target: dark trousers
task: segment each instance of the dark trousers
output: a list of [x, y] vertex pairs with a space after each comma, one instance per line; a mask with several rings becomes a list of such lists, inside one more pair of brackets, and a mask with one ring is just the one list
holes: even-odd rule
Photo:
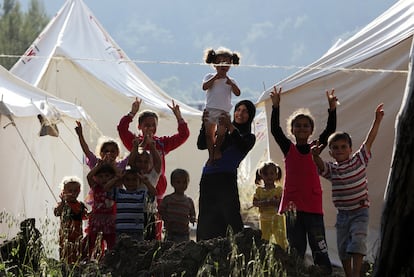
[[331, 269], [331, 263], [328, 254], [328, 249], [326, 241], [323, 215], [297, 211], [296, 216], [288, 213], [286, 215], [288, 241], [291, 248], [295, 249], [296, 253], [302, 258], [304, 257], [308, 241], [312, 252], [312, 256], [315, 264], [321, 266]]
[[197, 241], [210, 239], [220, 237], [226, 237], [228, 228], [231, 227], [233, 233], [237, 233], [243, 230], [243, 224], [240, 212], [240, 203], [237, 185], [237, 178], [236, 174], [230, 173], [216, 173], [212, 174], [203, 174], [200, 181], [199, 204], [199, 212], [197, 226]]

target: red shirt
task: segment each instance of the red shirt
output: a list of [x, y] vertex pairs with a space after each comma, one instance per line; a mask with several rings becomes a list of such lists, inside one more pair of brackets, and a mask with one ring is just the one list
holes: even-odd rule
[[280, 213], [286, 212], [293, 203], [296, 208], [295, 210], [310, 213], [323, 214], [322, 201], [322, 190], [317, 168], [313, 161], [311, 153], [305, 154], [301, 154], [296, 148], [295, 144], [291, 143], [290, 148], [285, 158], [285, 170], [286, 170], [283, 193], [279, 210]]
[[[156, 148], [160, 151], [162, 167], [161, 168], [161, 174], [159, 178], [158, 182], [156, 186], [157, 194], [157, 199], [159, 203], [162, 199], [167, 187], [167, 183], [165, 173], [165, 156], [171, 151], [175, 149], [184, 143], [188, 138], [190, 134], [189, 129], [187, 123], [183, 120], [178, 121], [178, 133], [171, 136], [166, 136], [160, 137], [154, 136], [153, 138], [156, 143]], [[127, 149], [128, 149], [130, 152], [133, 146], [133, 141], [137, 136], [129, 131], [129, 126], [133, 119], [130, 115], [126, 115], [122, 117], [117, 128], [120, 138]], [[140, 136], [137, 137], [141, 138]]]

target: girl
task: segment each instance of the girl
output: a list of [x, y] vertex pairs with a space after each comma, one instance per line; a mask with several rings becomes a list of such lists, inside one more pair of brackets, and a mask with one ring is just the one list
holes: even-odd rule
[[59, 252], [60, 260], [68, 264], [73, 264], [79, 262], [82, 253], [81, 242], [83, 237], [82, 226], [82, 220], [87, 219], [87, 210], [85, 204], [77, 200], [81, 187], [80, 179], [76, 177], [64, 177], [61, 184], [62, 188], [62, 191], [60, 195], [61, 200], [54, 209], [54, 215], [60, 217], [59, 244]]
[[222, 155], [220, 149], [222, 143], [225, 130], [218, 125], [218, 119], [221, 114], [229, 114], [232, 107], [231, 100], [232, 93], [238, 97], [240, 94], [240, 90], [235, 81], [227, 75], [231, 65], [235, 65], [239, 64], [239, 54], [231, 51], [225, 48], [220, 48], [216, 50], [208, 49], [205, 52], [205, 62], [208, 64], [213, 64], [217, 72], [207, 74], [203, 80], [202, 88], [206, 93], [206, 109], [208, 112], [208, 120], [205, 125], [207, 148], [209, 152], [209, 158], [208, 163], [212, 163], [216, 160], [220, 159]]
[[[314, 121], [308, 110], [302, 109], [293, 113], [288, 121], [288, 127], [295, 139], [295, 143], [285, 136], [280, 125], [280, 103], [281, 89], [274, 88], [270, 95], [273, 105], [271, 119], [271, 132], [282, 151], [285, 158], [285, 173], [284, 188], [281, 201], [279, 208], [279, 213], [286, 213], [287, 225], [287, 234], [290, 247], [295, 250], [299, 257], [304, 258], [308, 240], [312, 253], [314, 263], [330, 274], [332, 271], [325, 235], [322, 204], [322, 190], [317, 168], [312, 159], [311, 147], [312, 143], [308, 140], [314, 131]], [[328, 120], [326, 128], [319, 137], [319, 143], [322, 145], [327, 145], [327, 138], [336, 130], [336, 105], [337, 99], [333, 91], [326, 91], [326, 95], [329, 103], [329, 111]]]
[[[99, 258], [100, 254], [102, 254], [105, 248], [103, 242], [105, 242], [108, 250], [112, 249], [115, 244], [116, 238], [115, 228], [116, 210], [116, 206], [114, 200], [110, 198], [107, 189], [107, 183], [112, 182], [114, 178], [118, 179], [116, 175], [117, 171], [113, 164], [101, 160], [88, 174], [87, 178], [90, 188], [91, 196], [93, 197], [92, 206], [92, 210], [89, 216], [89, 220], [86, 232], [88, 236], [89, 258]], [[102, 235], [101, 248], [96, 247], [96, 243], [99, 242], [99, 235]]]
[[278, 209], [282, 194], [283, 188], [280, 184], [282, 173], [281, 168], [276, 164], [272, 162], [266, 162], [256, 172], [255, 184], [257, 185], [253, 200], [253, 206], [258, 207], [260, 214], [260, 226], [262, 233], [262, 238], [268, 241], [271, 241], [277, 244], [286, 250], [288, 245], [286, 237], [286, 229], [285, 216], [278, 214]]
[[78, 136], [81, 147], [86, 157], [86, 162], [89, 168], [91, 169], [96, 166], [99, 160], [104, 160], [111, 163], [114, 163], [119, 170], [120, 171], [124, 170], [127, 164], [128, 160], [128, 156], [121, 160], [117, 160], [120, 153], [120, 149], [118, 143], [111, 139], [106, 138], [104, 139], [99, 139], [104, 142], [97, 144], [101, 146], [96, 148], [99, 149], [99, 158], [90, 150], [88, 145], [84, 139], [82, 126], [80, 121], [76, 121], [77, 125], [75, 128], [75, 130]]

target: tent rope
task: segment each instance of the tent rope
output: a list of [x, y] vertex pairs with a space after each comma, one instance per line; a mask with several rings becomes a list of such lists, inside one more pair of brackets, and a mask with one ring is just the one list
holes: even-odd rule
[[[352, 72], [359, 72], [382, 73], [389, 73], [404, 74], [408, 75], [408, 70], [395, 70], [387, 69], [357, 68], [335, 67], [307, 66], [289, 65], [277, 65], [273, 64], [267, 65], [258, 65], [254, 64], [246, 65], [240, 64], [236, 67], [256, 68], [279, 69], [291, 70], [296, 69], [321, 70], [335, 71]], [[167, 61], [149, 61], [129, 59], [130, 60], [122, 59], [109, 59], [87, 58], [77, 58], [57, 57], [53, 57], [50, 59], [55, 59], [77, 61], [95, 61], [104, 62], [125, 63], [148, 64], [156, 64], [179, 65], [184, 65], [189, 66], [193, 65], [202, 66], [212, 66], [210, 64], [191, 62]], [[19, 58], [42, 59], [49, 59], [50, 57], [41, 56], [33, 55], [14, 55], [0, 54], [0, 58]]]
[[[66, 142], [66, 141], [63, 140], [62, 136], [59, 136], [59, 138], [62, 142], [67, 148], [69, 151], [75, 158], [79, 163], [79, 164], [83, 165], [84, 164], [83, 161], [82, 161], [78, 158], [76, 154], [70, 147]], [[70, 130], [69, 126], [62, 120], [61, 121], [65, 127], [69, 130]]]
[[14, 126], [20, 138], [33, 161], [37, 169], [45, 183], [48, 189], [52, 195], [57, 204], [58, 202], [58, 200], [54, 194], [45, 176], [42, 171], [33, 154], [30, 150], [19, 129], [12, 117], [10, 116], [7, 117], [12, 121], [3, 127], [5, 129], [7, 126], [12, 125]]

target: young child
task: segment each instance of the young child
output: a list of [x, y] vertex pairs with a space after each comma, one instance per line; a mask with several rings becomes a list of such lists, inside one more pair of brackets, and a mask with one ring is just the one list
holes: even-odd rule
[[190, 180], [189, 173], [183, 169], [175, 169], [171, 174], [171, 184], [174, 189], [173, 193], [165, 196], [159, 207], [159, 212], [163, 221], [165, 222], [166, 235], [165, 239], [171, 241], [178, 242], [189, 241], [189, 222], [194, 224], [196, 220], [194, 203], [192, 199], [184, 194], [187, 188]]
[[256, 177], [255, 182], [257, 186], [253, 199], [253, 206], [258, 207], [260, 215], [260, 228], [262, 232], [262, 238], [268, 241], [271, 241], [277, 244], [286, 250], [288, 246], [286, 234], [286, 227], [285, 216], [278, 214], [278, 209], [282, 194], [283, 188], [280, 184], [282, 173], [281, 167], [273, 162], [266, 162], [256, 172]]
[[[93, 200], [91, 204], [92, 210], [89, 216], [88, 226], [87, 227], [86, 232], [88, 236], [88, 250], [90, 259], [99, 258], [99, 255], [104, 253], [105, 248], [103, 243], [105, 242], [108, 250], [112, 249], [115, 244], [116, 238], [115, 228], [116, 210], [115, 201], [111, 198], [107, 191], [107, 183], [113, 181], [112, 179], [116, 178], [117, 170], [113, 164], [100, 160], [94, 168], [88, 173], [87, 178]], [[96, 244], [101, 239], [100, 249]]]
[[119, 156], [120, 152], [119, 146], [117, 142], [111, 139], [105, 139], [99, 148], [100, 157], [99, 158], [90, 150], [88, 145], [83, 135], [83, 130], [82, 125], [80, 121], [76, 121], [77, 127], [76, 125], [75, 130], [78, 136], [81, 147], [86, 157], [86, 162], [89, 168], [91, 169], [96, 166], [99, 160], [104, 160], [108, 162], [115, 163], [117, 168], [118, 168], [122, 171], [126, 167], [128, 160], [128, 156], [121, 160], [117, 160], [118, 156]]
[[216, 71], [215, 73], [208, 73], [203, 79], [202, 89], [206, 92], [206, 104], [205, 108], [208, 112], [208, 121], [205, 122], [206, 140], [209, 156], [208, 165], [221, 158], [221, 153], [220, 149], [223, 139], [225, 131], [218, 122], [219, 116], [224, 113], [228, 115], [232, 107], [231, 100], [232, 94], [239, 96], [241, 92], [234, 79], [230, 78], [227, 74], [230, 69], [230, 65], [238, 65], [240, 57], [238, 53], [232, 52], [228, 49], [222, 47], [216, 50], [212, 49], [206, 49], [204, 59], [207, 64], [213, 64]]
[[[130, 152], [133, 146], [133, 141], [136, 137], [142, 141], [147, 134], [152, 137], [161, 156], [161, 174], [156, 186], [157, 194], [157, 204], [159, 205], [166, 190], [167, 184], [165, 173], [166, 166], [165, 161], [165, 156], [171, 151], [177, 148], [187, 140], [190, 134], [188, 126], [182, 117], [179, 105], [176, 105], [174, 101], [172, 101], [172, 105], [166, 105], [173, 111], [178, 123], [178, 133], [171, 136], [167, 136], [157, 137], [156, 134], [158, 123], [158, 118], [157, 114], [151, 111], [144, 111], [140, 113], [138, 120], [138, 129], [141, 133], [137, 136], [129, 131], [129, 126], [137, 112], [138, 113], [142, 100], [137, 98], [132, 104], [131, 110], [128, 114], [121, 118], [117, 128], [120, 137], [125, 147], [126, 147]], [[160, 240], [161, 238], [162, 225], [158, 223], [156, 238]]]
[[[288, 127], [295, 139], [295, 143], [285, 136], [280, 125], [280, 107], [281, 89], [274, 88], [270, 95], [273, 104], [271, 120], [271, 132], [283, 153], [285, 158], [285, 168], [286, 172], [284, 180], [284, 187], [281, 202], [279, 208], [279, 213], [285, 213], [287, 222], [287, 233], [289, 246], [294, 249], [299, 257], [304, 258], [308, 240], [311, 249], [314, 262], [316, 265], [320, 266], [323, 271], [329, 275], [332, 271], [332, 266], [330, 262], [325, 235], [325, 229], [323, 216], [322, 199], [322, 190], [317, 168], [312, 159], [311, 146], [309, 139], [313, 132], [314, 128], [314, 121], [309, 112], [305, 110], [300, 110], [293, 113], [288, 121]], [[329, 111], [328, 120], [326, 128], [319, 136], [319, 142], [326, 146], [327, 138], [336, 130], [336, 105], [337, 99], [333, 91], [326, 91], [326, 95], [329, 103]]]
[[[116, 203], [116, 235], [118, 240], [123, 233], [138, 241], [142, 241], [144, 237], [145, 218], [146, 208], [146, 203], [148, 196], [154, 199], [156, 192], [154, 185], [144, 176], [139, 173], [137, 169], [127, 167], [121, 176], [113, 179], [106, 184], [106, 190], [111, 190], [112, 188], [113, 198]], [[123, 187], [118, 187], [119, 179]]]
[[[155, 201], [156, 189], [155, 189], [161, 173], [161, 157], [156, 147], [155, 141], [150, 134], [144, 136], [142, 142], [139, 138], [134, 139], [133, 144], [128, 163], [131, 167], [136, 170], [141, 177], [141, 179], [144, 178], [153, 186], [155, 193], [151, 193], [146, 197], [145, 214], [145, 222], [144, 239], [151, 240], [156, 237], [157, 209], [157, 202]], [[141, 187], [145, 189], [145, 185]], [[149, 192], [151, 190], [147, 188]], [[150, 149], [146, 150], [143, 149]]]
[[54, 215], [60, 217], [59, 244], [59, 250], [60, 260], [68, 264], [75, 264], [81, 260], [82, 252], [82, 244], [81, 242], [83, 237], [82, 226], [82, 220], [87, 220], [87, 209], [84, 203], [77, 200], [81, 187], [81, 182], [79, 178], [67, 176], [63, 178], [61, 185], [62, 189], [60, 196], [61, 200], [54, 209]]
[[331, 135], [328, 140], [329, 153], [334, 158], [335, 162], [325, 162], [319, 157], [321, 145], [315, 145], [312, 149], [313, 157], [321, 175], [332, 182], [332, 197], [334, 204], [338, 211], [336, 224], [337, 234], [337, 243], [338, 253], [347, 277], [356, 276], [360, 276], [363, 259], [367, 252], [366, 238], [367, 238], [369, 214], [368, 183], [366, 173], [368, 162], [371, 158], [371, 148], [379, 129], [384, 114], [383, 107], [383, 103], [377, 106], [375, 113], [375, 118], [365, 140], [357, 151], [352, 156], [352, 141], [350, 136], [344, 132], [337, 132]]

